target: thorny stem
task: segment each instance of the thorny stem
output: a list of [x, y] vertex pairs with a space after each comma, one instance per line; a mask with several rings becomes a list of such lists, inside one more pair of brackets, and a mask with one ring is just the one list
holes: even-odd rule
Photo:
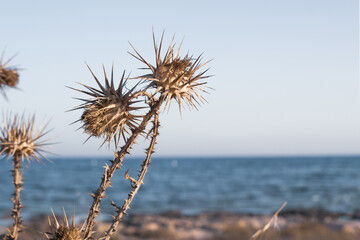
[[22, 179], [21, 166], [20, 162], [21, 160], [19, 155], [15, 154], [13, 158], [14, 164], [14, 168], [13, 173], [15, 190], [14, 197], [12, 200], [14, 204], [13, 212], [12, 216], [14, 220], [14, 222], [13, 227], [11, 231], [11, 237], [13, 240], [17, 240], [22, 227], [22, 222], [20, 214], [20, 211], [22, 207], [20, 199], [20, 192], [22, 189], [23, 184]]
[[148, 168], [151, 162], [151, 157], [154, 152], [154, 148], [156, 143], [156, 139], [159, 133], [158, 131], [159, 125], [159, 113], [156, 111], [153, 122], [153, 127], [151, 131], [152, 133], [152, 138], [149, 146], [146, 150], [147, 155], [145, 160], [142, 163], [140, 173], [137, 180], [136, 180], [128, 175], [126, 171], [125, 178], [130, 180], [131, 188], [132, 186], [132, 191], [128, 194], [128, 198], [124, 202], [123, 206], [120, 208], [114, 204], [117, 208], [117, 215], [114, 219], [112, 224], [102, 239], [109, 240], [111, 236], [115, 231], [119, 223], [122, 219], [124, 215], [128, 215], [126, 211], [130, 208], [130, 204], [134, 198], [143, 183], [144, 178], [148, 170]]
[[121, 147], [120, 151], [116, 152], [113, 160], [109, 161], [112, 163], [110, 166], [106, 165], [105, 169], [99, 188], [91, 195], [93, 198], [93, 202], [91, 207], [87, 218], [85, 222], [84, 239], [88, 239], [92, 234], [92, 230], [94, 226], [94, 221], [95, 217], [99, 214], [100, 210], [99, 206], [101, 201], [105, 196], [105, 192], [108, 187], [111, 186], [111, 179], [117, 169], [120, 169], [124, 156], [129, 153], [132, 146], [135, 142], [139, 134], [144, 131], [148, 123], [151, 119], [159, 110], [166, 97], [165, 95], [162, 95], [159, 100], [154, 103], [151, 107], [148, 113], [144, 116], [142, 121], [138, 128], [134, 129], [131, 136], [127, 140], [124, 146]]

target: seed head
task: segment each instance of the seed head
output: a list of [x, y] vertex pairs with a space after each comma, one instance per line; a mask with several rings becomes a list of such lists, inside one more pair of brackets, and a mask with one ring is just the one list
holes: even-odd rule
[[48, 220], [49, 218], [49, 224], [51, 231], [52, 232], [48, 232], [44, 233], [46, 238], [49, 240], [83, 240], [84, 238], [82, 231], [82, 230], [75, 226], [74, 221], [74, 215], [76, 214], [73, 214], [72, 223], [70, 227], [66, 214], [64, 209], [63, 221], [63, 225], [60, 225], [54, 213], [52, 211], [53, 215], [53, 219], [54, 223], [52, 223], [49, 216]]
[[18, 85], [19, 79], [18, 69], [13, 67], [8, 66], [11, 59], [10, 59], [3, 63], [3, 57], [1, 57], [0, 62], [0, 90], [6, 98], [5, 88], [10, 87], [15, 87]]
[[88, 90], [87, 91], [71, 88], [74, 90], [81, 92], [90, 96], [90, 99], [81, 99], [84, 103], [72, 110], [83, 109], [84, 111], [79, 120], [83, 123], [84, 132], [90, 135], [89, 138], [93, 136], [98, 137], [103, 137], [105, 138], [104, 142], [110, 142], [114, 139], [116, 146], [119, 142], [122, 135], [125, 140], [125, 135], [130, 133], [138, 125], [137, 121], [141, 116], [134, 115], [134, 111], [143, 108], [141, 107], [132, 106], [137, 102], [133, 96], [134, 90], [136, 86], [129, 90], [125, 89], [127, 79], [124, 78], [125, 72], [123, 74], [120, 82], [117, 88], [115, 88], [113, 78], [113, 69], [111, 73], [111, 81], [109, 82], [104, 68], [105, 82], [104, 86], [101, 84], [89, 67], [89, 69], [98, 85], [99, 89], [95, 88], [79, 83]]
[[197, 109], [197, 106], [207, 101], [199, 92], [203, 92], [207, 93], [203, 88], [211, 88], [206, 85], [206, 82], [202, 82], [201, 80], [209, 77], [204, 75], [208, 70], [198, 73], [196, 72], [209, 62], [201, 63], [202, 57], [201, 55], [195, 59], [187, 54], [183, 57], [179, 56], [181, 45], [175, 51], [175, 44], [173, 40], [167, 50], [164, 57], [161, 59], [161, 51], [164, 33], [160, 42], [160, 47], [156, 42], [155, 37], [153, 32], [153, 38], [156, 62], [156, 66], [152, 65], [145, 60], [131, 44], [136, 54], [129, 53], [134, 57], [147, 65], [147, 69], [149, 69], [152, 73], [137, 77], [140, 79], [146, 79], [149, 83], [148, 88], [156, 88], [156, 93], [159, 92], [166, 96], [166, 101], [165, 108], [170, 106], [173, 99], [178, 102], [180, 113], [182, 106], [186, 105]]
[[30, 163], [30, 160], [34, 159], [41, 162], [40, 157], [47, 158], [41, 153], [46, 152], [43, 148], [45, 145], [49, 145], [48, 139], [43, 139], [43, 136], [49, 132], [46, 131], [47, 123], [44, 127], [40, 127], [38, 131], [34, 131], [34, 127], [35, 117], [34, 115], [28, 119], [25, 118], [23, 114], [22, 116], [16, 115], [12, 116], [8, 115], [5, 123], [0, 129], [0, 155], [7, 155], [8, 157], [17, 155], [21, 157], [22, 161], [26, 158]]

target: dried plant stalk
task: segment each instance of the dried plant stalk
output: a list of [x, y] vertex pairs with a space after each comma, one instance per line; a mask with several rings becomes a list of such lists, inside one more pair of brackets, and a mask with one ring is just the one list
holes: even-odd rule
[[266, 231], [272, 227], [272, 226], [277, 228], [278, 222], [277, 224], [278, 219], [278, 215], [287, 204], [287, 202], [285, 202], [276, 212], [272, 217], [265, 225], [264, 227], [260, 229], [256, 232], [254, 233], [250, 239], [251, 240], [256, 240], [260, 237], [266, 233]]
[[117, 169], [120, 169], [123, 160], [126, 154], [128, 154], [132, 146], [135, 142], [139, 134], [143, 132], [151, 119], [159, 110], [161, 106], [165, 99], [166, 98], [162, 97], [153, 105], [148, 113], [144, 116], [143, 120], [139, 126], [139, 127], [134, 130], [132, 134], [123, 147], [121, 147], [121, 150], [115, 153], [114, 159], [110, 161], [111, 165], [110, 166], [106, 165], [105, 168], [105, 172], [103, 175], [99, 188], [91, 195], [93, 198], [93, 202], [91, 207], [87, 218], [85, 224], [85, 230], [84, 228], [86, 238], [92, 236], [92, 230], [94, 226], [94, 220], [96, 216], [100, 213], [100, 208], [99, 208], [101, 200], [105, 197], [105, 192], [108, 187], [111, 186], [111, 179]]
[[14, 220], [13, 226], [11, 231], [10, 232], [11, 239], [17, 240], [20, 232], [23, 226], [22, 227], [22, 222], [20, 212], [22, 207], [20, 197], [20, 190], [21, 192], [23, 186], [21, 169], [21, 165], [20, 161], [21, 161], [19, 154], [15, 154], [13, 159], [13, 163], [14, 167], [13, 172], [13, 180], [15, 188], [14, 197], [12, 200], [14, 204], [14, 206], [12, 212], [12, 216]]
[[[158, 129], [158, 115], [161, 107], [165, 102], [165, 109], [170, 107], [172, 100], [175, 100], [178, 104], [180, 112], [184, 106], [197, 109], [197, 106], [207, 101], [199, 92], [203, 92], [208, 93], [203, 88], [210, 88], [202, 80], [210, 76], [203, 76], [208, 70], [198, 73], [198, 70], [208, 63], [201, 64], [201, 55], [197, 58], [187, 55], [183, 58], [179, 57], [180, 46], [176, 51], [173, 41], [168, 48], [162, 60], [161, 56], [162, 36], [160, 46], [156, 44], [154, 33], [153, 38], [155, 53], [156, 65], [152, 66], [138, 53], [134, 47], [135, 54], [129, 53], [146, 65], [150, 73], [133, 79], [139, 79], [139, 83], [133, 88], [127, 92], [123, 93], [123, 77], [118, 89], [115, 89], [113, 82], [113, 74], [111, 74], [111, 84], [108, 80], [105, 72], [105, 85], [101, 85], [93, 73], [93, 75], [100, 89], [96, 89], [82, 84], [87, 90], [85, 91], [74, 89], [93, 97], [90, 99], [79, 99], [86, 102], [75, 109], [83, 109], [84, 113], [80, 119], [83, 123], [84, 131], [92, 136], [105, 136], [105, 142], [111, 142], [114, 137], [116, 150], [120, 141], [120, 136], [124, 137], [124, 144], [119, 151], [115, 152], [113, 160], [110, 161], [110, 167], [106, 163], [105, 170], [100, 185], [97, 190], [92, 193], [93, 202], [85, 222], [84, 235], [86, 239], [92, 236], [96, 217], [100, 212], [100, 202], [105, 196], [106, 189], [111, 186], [111, 179], [117, 169], [120, 169], [125, 155], [129, 153], [139, 134], [144, 132], [149, 122], [153, 119], [154, 126], [152, 130], [152, 138], [150, 146], [147, 150], [147, 157], [143, 163], [141, 172], [137, 181], [126, 174], [126, 178], [130, 180], [133, 188], [124, 204], [122, 208], [118, 208], [117, 215], [113, 223], [106, 234], [105, 239], [109, 239], [119, 222], [126, 213], [132, 200], [136, 194], [141, 185], [148, 168], [155, 143]], [[131, 111], [143, 108], [130, 106], [132, 103], [143, 102], [138, 97], [144, 97], [148, 99], [144, 103], [150, 103], [150, 109], [145, 115], [141, 116], [134, 115]], [[138, 91], [134, 91], [137, 85], [142, 82], [148, 83], [146, 87]], [[129, 136], [126, 140], [124, 134], [127, 129], [132, 132], [127, 132]], [[142, 118], [142, 122], [137, 126], [137, 118]]]
[[48, 144], [46, 139], [41, 141], [41, 138], [47, 133], [45, 130], [46, 126], [37, 132], [34, 132], [34, 117], [30, 118], [30, 120], [26, 120], [24, 116], [20, 117], [16, 114], [14, 117], [8, 116], [6, 120], [7, 122], [0, 130], [0, 155], [7, 155], [8, 158], [12, 157], [14, 167], [13, 172], [15, 191], [13, 200], [14, 206], [12, 216], [14, 220], [14, 224], [5, 239], [10, 239], [17, 240], [20, 232], [22, 228], [22, 224], [20, 212], [22, 207], [20, 199], [20, 192], [22, 189], [23, 184], [22, 179], [21, 162], [27, 159], [28, 163], [33, 159], [41, 162], [40, 157], [44, 157], [42, 153], [43, 151], [43, 146]]
[[127, 210], [130, 209], [130, 205], [135, 196], [143, 183], [144, 178], [148, 170], [148, 168], [151, 162], [151, 157], [154, 152], [154, 148], [156, 143], [156, 139], [159, 134], [158, 130], [159, 126], [159, 112], [156, 112], [154, 118], [153, 123], [153, 127], [151, 130], [151, 139], [149, 147], [146, 150], [147, 157], [142, 163], [140, 173], [137, 179], [135, 179], [129, 176], [128, 171], [125, 174], [125, 179], [130, 180], [130, 184], [132, 188], [132, 190], [129, 194], [127, 199], [125, 199], [123, 206], [120, 208], [114, 204], [117, 208], [116, 213], [117, 211], [117, 216], [115, 216], [112, 224], [106, 232], [105, 236], [100, 239], [109, 240], [112, 235], [115, 231], [119, 223], [122, 219], [124, 215], [127, 215]]

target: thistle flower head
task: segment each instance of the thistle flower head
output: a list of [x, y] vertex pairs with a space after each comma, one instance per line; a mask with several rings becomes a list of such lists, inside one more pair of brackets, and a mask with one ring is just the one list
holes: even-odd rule
[[46, 152], [43, 148], [44, 146], [49, 144], [47, 139], [43, 139], [43, 136], [47, 134], [46, 127], [48, 126], [41, 127], [35, 132], [34, 127], [35, 117], [33, 116], [27, 119], [23, 116], [15, 115], [14, 116], [8, 115], [5, 123], [0, 129], [0, 155], [7, 155], [8, 157], [17, 155], [23, 160], [26, 158], [29, 162], [34, 159], [41, 162], [40, 157], [47, 158], [41, 153]]
[[63, 222], [63, 223], [64, 224], [60, 225], [54, 213], [52, 211], [53, 215], [53, 219], [54, 223], [50, 220], [50, 216], [48, 219], [51, 232], [48, 232], [44, 233], [46, 238], [49, 240], [83, 240], [84, 238], [82, 231], [82, 230], [75, 226], [74, 221], [75, 212], [73, 215], [72, 220], [72, 222], [70, 226], [64, 209]]
[[141, 56], [135, 48], [131, 45], [137, 55], [129, 53], [134, 57], [147, 65], [147, 69], [149, 69], [152, 73], [137, 77], [146, 80], [150, 82], [147, 88], [156, 88], [156, 93], [158, 92], [162, 94], [166, 97], [166, 101], [165, 108], [170, 107], [172, 99], [178, 102], [180, 113], [182, 107], [186, 105], [197, 109], [197, 106], [207, 101], [200, 93], [204, 92], [207, 93], [204, 88], [210, 88], [201, 80], [210, 77], [208, 76], [204, 76], [208, 69], [199, 73], [197, 71], [209, 62], [201, 63], [202, 56], [195, 58], [187, 54], [183, 57], [179, 56], [181, 45], [175, 51], [175, 44], [173, 39], [163, 58], [161, 58], [161, 51], [164, 33], [158, 46], [153, 32], [153, 40], [155, 52], [156, 66], [152, 65]]
[[114, 139], [116, 146], [119, 143], [121, 136], [125, 139], [125, 135], [130, 133], [133, 129], [137, 127], [137, 121], [140, 116], [135, 115], [134, 111], [143, 108], [134, 106], [134, 104], [138, 102], [133, 96], [134, 90], [136, 86], [129, 90], [128, 91], [125, 87], [127, 79], [125, 79], [125, 71], [123, 74], [120, 82], [117, 88], [115, 87], [113, 79], [113, 69], [111, 73], [111, 81], [109, 81], [104, 68], [105, 82], [104, 86], [101, 84], [90, 68], [89, 68], [99, 88], [97, 89], [83, 84], [79, 84], [86, 88], [86, 90], [71, 89], [84, 93], [92, 98], [86, 99], [81, 99], [84, 103], [72, 110], [83, 109], [84, 111], [81, 117], [78, 121], [82, 121], [84, 130], [84, 132], [90, 135], [89, 138], [93, 136], [97, 137], [101, 136], [105, 138], [104, 142], [110, 142]]
[[11, 58], [5, 62], [3, 62], [3, 55], [0, 60], [0, 90], [6, 98], [5, 89], [7, 87], [16, 87], [19, 81], [19, 78], [18, 69], [13, 67], [8, 66], [12, 58]]

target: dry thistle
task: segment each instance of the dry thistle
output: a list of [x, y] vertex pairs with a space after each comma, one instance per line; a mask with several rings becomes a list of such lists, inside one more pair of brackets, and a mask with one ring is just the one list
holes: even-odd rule
[[1, 90], [3, 94], [6, 98], [5, 88], [8, 87], [16, 87], [19, 81], [19, 77], [18, 70], [17, 68], [8, 66], [8, 65], [12, 59], [13, 58], [11, 58], [5, 62], [3, 62], [3, 54], [0, 60], [0, 92]]
[[41, 153], [46, 152], [43, 148], [48, 144], [49, 146], [48, 139], [42, 139], [48, 132], [46, 130], [47, 124], [36, 132], [34, 130], [35, 116], [30, 117], [28, 121], [24, 116], [14, 115], [15, 116], [8, 115], [6, 121], [6, 122], [0, 130], [0, 156], [5, 154], [9, 157], [7, 158], [11, 157], [18, 156], [22, 160], [27, 159], [28, 163], [33, 159], [37, 160], [38, 162], [42, 162], [41, 157], [46, 159], [46, 157]]
[[45, 151], [41, 148], [46, 144], [46, 140], [39, 140], [47, 133], [45, 130], [46, 126], [37, 132], [34, 132], [34, 116], [27, 121], [24, 116], [20, 117], [16, 114], [13, 118], [9, 115], [7, 118], [6, 122], [0, 130], [0, 155], [7, 155], [8, 158], [12, 157], [14, 168], [12, 171], [13, 173], [15, 190], [13, 199], [14, 207], [12, 211], [12, 215], [14, 222], [12, 229], [8, 229], [9, 233], [7, 237], [11, 239], [16, 240], [23, 226], [20, 214], [20, 211], [22, 207], [20, 199], [20, 192], [22, 189], [23, 184], [22, 180], [21, 163], [26, 158], [29, 164], [33, 158], [40, 162], [41, 162], [40, 157], [44, 157], [42, 153]]
[[111, 83], [108, 79], [104, 68], [105, 82], [104, 86], [101, 84], [90, 68], [89, 69], [98, 85], [99, 89], [94, 88], [80, 83], [83, 86], [89, 91], [85, 91], [72, 88], [73, 89], [91, 96], [91, 99], [79, 99], [86, 102], [72, 110], [83, 109], [84, 111], [80, 119], [83, 123], [84, 132], [90, 135], [89, 138], [93, 136], [97, 137], [104, 136], [104, 142], [111, 142], [113, 138], [117, 147], [120, 141], [121, 135], [126, 142], [125, 134], [131, 134], [131, 131], [137, 127], [137, 120], [140, 116], [133, 114], [134, 111], [143, 108], [132, 106], [139, 101], [134, 100], [133, 94], [136, 86], [128, 91], [125, 91], [126, 79], [124, 78], [125, 72], [123, 74], [120, 82], [117, 88], [115, 88], [113, 78], [113, 68], [111, 72]]
[[[104, 68], [105, 82], [103, 86], [93, 72], [89, 68], [99, 88], [98, 89], [82, 84], [87, 90], [87, 91], [70, 88], [85, 94], [91, 97], [90, 99], [78, 99], [85, 102], [72, 110], [85, 110], [78, 121], [82, 121], [85, 134], [89, 134], [89, 138], [94, 136], [97, 137], [105, 137], [103, 144], [108, 141], [109, 145], [114, 138], [116, 149], [122, 136], [125, 142], [129, 142], [124, 135], [129, 135], [132, 140], [135, 132], [139, 129], [137, 120], [143, 116], [137, 116], [132, 112], [144, 108], [133, 106], [140, 101], [135, 100], [140, 95], [134, 92], [137, 85], [129, 90], [125, 90], [126, 81], [124, 72], [117, 88], [115, 88], [112, 68], [110, 82]], [[98, 190], [91, 194], [94, 200], [85, 223], [85, 238], [92, 236], [92, 229], [94, 225], [94, 218], [99, 214], [100, 210], [99, 206], [101, 199], [105, 197], [105, 189], [111, 185], [110, 180], [113, 174], [121, 166], [120, 162], [114, 163], [110, 167], [106, 165], [101, 184]]]
[[211, 88], [205, 84], [207, 83], [200, 81], [211, 76], [203, 76], [208, 70], [198, 73], [196, 72], [210, 61], [201, 64], [202, 59], [201, 55], [196, 58], [190, 57], [187, 53], [184, 58], [179, 56], [181, 44], [175, 53], [175, 44], [173, 39], [164, 56], [161, 60], [161, 51], [164, 33], [161, 38], [160, 45], [156, 43], [154, 32], [153, 33], [153, 41], [155, 53], [156, 66], [152, 65], [142, 57], [134, 47], [130, 43], [136, 54], [129, 53], [134, 57], [147, 65], [147, 69], [149, 69], [152, 73], [137, 77], [150, 82], [148, 86], [149, 89], [154, 88], [156, 89], [155, 93], [160, 93], [166, 97], [166, 102], [165, 107], [170, 108], [171, 102], [174, 98], [178, 103], [180, 112], [181, 114], [181, 108], [185, 105], [197, 109], [197, 106], [207, 101], [199, 92], [203, 92], [207, 93], [204, 88]]
[[[163, 59], [160, 58], [161, 49], [163, 38], [161, 38], [160, 47], [156, 44], [154, 33], [153, 37], [156, 59], [156, 68], [148, 63], [136, 50], [133, 46], [132, 46], [137, 55], [130, 54], [148, 66], [152, 73], [138, 77], [136, 79], [143, 79], [150, 82], [145, 90], [156, 89], [152, 96], [148, 97], [150, 94], [146, 94], [149, 99], [151, 111], [146, 116], [153, 116], [153, 126], [148, 135], [151, 136], [150, 144], [146, 151], [146, 159], [142, 162], [140, 172], [137, 179], [129, 176], [127, 171], [124, 177], [129, 180], [132, 190], [128, 195], [128, 197], [121, 208], [114, 203], [113, 204], [116, 208], [116, 215], [111, 226], [106, 232], [102, 239], [109, 240], [112, 235], [115, 231], [118, 224], [127, 213], [131, 203], [143, 183], [144, 178], [148, 170], [158, 134], [159, 122], [159, 108], [166, 100], [165, 107], [170, 108], [171, 100], [174, 99], [178, 102], [180, 113], [183, 105], [196, 108], [196, 104], [200, 105], [199, 100], [202, 104], [205, 100], [197, 91], [207, 92], [202, 87], [208, 87], [205, 82], [199, 82], [199, 80], [210, 77], [204, 75], [208, 70], [195, 74], [205, 64], [201, 64], [201, 56], [194, 60], [187, 55], [183, 58], [179, 57], [180, 46], [176, 52], [174, 52], [175, 43], [171, 43]], [[148, 125], [148, 121], [145, 117], [140, 126], [144, 124]], [[154, 96], [160, 92], [160, 96], [158, 99]], [[123, 148], [118, 154], [123, 153]]]
[[[206, 82], [200, 81], [210, 76], [204, 76], [207, 70], [197, 74], [198, 70], [207, 63], [201, 65], [201, 56], [195, 59], [187, 55], [183, 58], [179, 57], [180, 46], [175, 53], [174, 48], [175, 44], [172, 42], [163, 59], [160, 58], [162, 39], [159, 48], [156, 43], [155, 38], [153, 33], [153, 39], [156, 57], [156, 68], [151, 65], [133, 48], [138, 56], [129, 53], [142, 62], [146, 64], [152, 73], [135, 78], [137, 79], [144, 80], [149, 83], [146, 88], [139, 91], [134, 91], [135, 87], [130, 90], [129, 98], [134, 101], [140, 97], [145, 97], [145, 103], [149, 104], [149, 111], [142, 116], [142, 122], [133, 128], [128, 139], [125, 139], [124, 144], [119, 151], [115, 152], [114, 159], [110, 161], [111, 165], [106, 165], [100, 185], [91, 195], [94, 199], [87, 218], [85, 222], [84, 235], [85, 239], [91, 237], [94, 225], [94, 219], [100, 212], [100, 202], [105, 196], [105, 191], [111, 184], [111, 179], [117, 169], [121, 169], [122, 162], [126, 154], [129, 154], [133, 144], [136, 142], [138, 135], [144, 132], [149, 122], [153, 119], [153, 127], [147, 135], [151, 137], [149, 146], [146, 152], [146, 159], [142, 162], [140, 173], [137, 179], [131, 177], [125, 173], [125, 178], [130, 180], [130, 183], [133, 188], [121, 208], [114, 203], [117, 213], [111, 226], [102, 239], [108, 240], [115, 231], [118, 224], [129, 208], [130, 204], [140, 188], [151, 161], [151, 159], [158, 134], [159, 121], [158, 118], [159, 111], [163, 103], [169, 108], [172, 100], [174, 99], [178, 102], [180, 113], [183, 106], [195, 107], [206, 101], [198, 91], [205, 92]], [[90, 92], [80, 91], [94, 97], [92, 104], [96, 103], [100, 99], [99, 94], [103, 95], [104, 89], [110, 88], [114, 84], [109, 84], [105, 76], [107, 84], [104, 88], [94, 76], [101, 90], [94, 89], [84, 85]], [[108, 134], [100, 134], [97, 136], [105, 135], [105, 141], [109, 141], [116, 134], [117, 128], [109, 128]], [[101, 122], [106, 126], [112, 124], [109, 119], [98, 116], [94, 116], [94, 121]], [[76, 109], [86, 109], [81, 119], [82, 121], [87, 109], [85, 104], [91, 100], [83, 100], [87, 102]], [[94, 135], [91, 131], [85, 131], [86, 133]], [[83, 124], [86, 130], [86, 123]]]
[[75, 214], [75, 210], [72, 217], [72, 222], [70, 226], [64, 209], [63, 214], [63, 225], [60, 225], [53, 211], [52, 210], [54, 224], [52, 224], [52, 222], [48, 216], [50, 231], [52, 232], [48, 232], [44, 233], [46, 238], [50, 240], [83, 240], [84, 236], [81, 229], [75, 226], [74, 220]]

